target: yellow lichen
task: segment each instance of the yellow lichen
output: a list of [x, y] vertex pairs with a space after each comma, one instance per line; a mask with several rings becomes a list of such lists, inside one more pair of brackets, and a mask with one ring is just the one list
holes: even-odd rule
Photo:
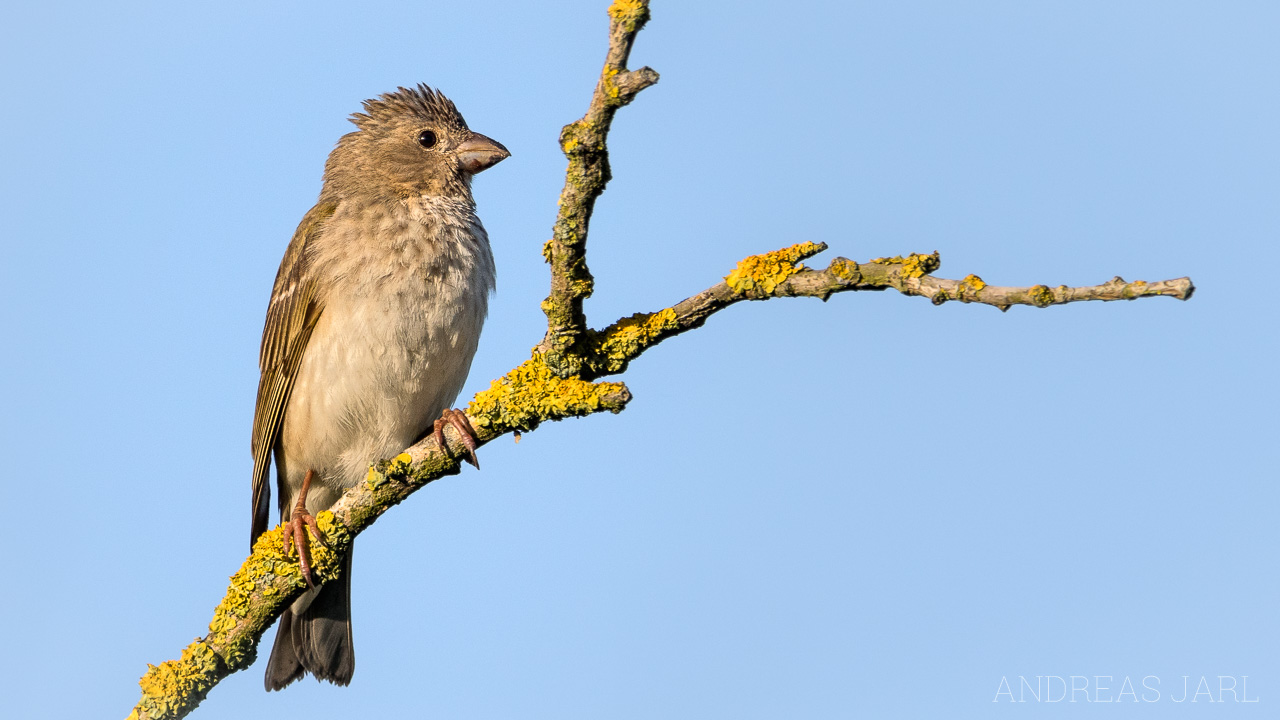
[[664, 337], [666, 333], [679, 329], [677, 315], [671, 307], [652, 314], [639, 313], [621, 320], [597, 334], [593, 334], [587, 351], [594, 355], [598, 372], [618, 372], [625, 368], [627, 362], [637, 356], [647, 347]]
[[182, 714], [182, 710], [191, 708], [202, 699], [216, 680], [221, 662], [215, 652], [201, 640], [196, 640], [184, 649], [179, 660], [166, 661], [157, 666], [151, 665], [139, 682], [143, 696], [135, 708], [133, 718], [141, 711], [149, 717]]
[[897, 256], [886, 258], [876, 258], [871, 261], [873, 263], [889, 265], [903, 265], [903, 275], [909, 278], [917, 278], [937, 270], [940, 266], [940, 257], [937, 251], [928, 255], [922, 254], [911, 254], [905, 257]]
[[841, 280], [850, 283], [854, 283], [859, 282], [862, 278], [858, 263], [842, 257], [834, 259], [828, 269], [830, 273]]
[[913, 254], [907, 258], [904, 264], [904, 273], [911, 277], [920, 277], [937, 269], [940, 265], [940, 260], [939, 256], [936, 252], [929, 255]]
[[253, 553], [231, 578], [227, 593], [215, 610], [213, 618], [209, 626], [211, 637], [218, 638], [231, 632], [248, 618], [253, 609], [252, 596], [257, 583], [269, 575], [275, 575], [279, 564], [286, 561], [282, 529], [278, 526], [261, 535], [254, 544]]
[[1149, 289], [1148, 284], [1144, 281], [1138, 280], [1127, 284], [1123, 291], [1123, 297], [1130, 299], [1136, 298], [1148, 293]]
[[971, 288], [976, 292], [981, 291], [987, 284], [979, 277], [973, 274], [968, 274], [961, 282]]
[[[317, 551], [315, 542], [312, 546], [312, 560], [323, 568], [330, 565], [336, 569], [340, 558], [333, 550], [338, 547], [345, 547], [352, 539], [350, 531], [331, 511], [326, 510], [315, 515], [317, 524], [325, 536], [329, 547], [320, 546]], [[329, 578], [329, 573], [321, 573], [324, 577]]]
[[570, 156], [575, 150], [577, 150], [583, 145], [584, 135], [590, 131], [591, 127], [590, 123], [584, 119], [580, 119], [564, 126], [561, 131], [559, 139], [562, 151]]
[[611, 98], [615, 100], [620, 97], [620, 91], [613, 79], [619, 72], [618, 68], [610, 66], [605, 68], [602, 74], [602, 83], [605, 93]]
[[508, 429], [531, 430], [542, 420], [556, 420], [572, 416], [581, 416], [604, 409], [616, 412], [622, 410], [622, 401], [615, 400], [626, 395], [625, 386], [619, 383], [592, 383], [576, 377], [561, 378], [548, 367], [540, 353], [535, 353], [532, 357], [499, 379], [492, 381], [488, 389], [477, 394], [468, 407], [468, 414], [480, 428], [500, 432]]
[[735, 293], [742, 294], [754, 290], [759, 290], [766, 294], [772, 293], [779, 283], [804, 268], [798, 261], [822, 251], [826, 245], [809, 242], [805, 242], [787, 248], [746, 258], [739, 262], [737, 267], [723, 279]]
[[642, 0], [614, 0], [608, 10], [609, 15], [616, 21], [622, 24], [626, 32], [636, 32], [649, 18], [649, 11], [648, 4]]
[[1043, 308], [1053, 304], [1055, 298], [1052, 290], [1044, 285], [1037, 285], [1029, 289], [1028, 294], [1028, 298], [1035, 306]]
[[582, 278], [577, 278], [570, 282], [568, 286], [568, 292], [571, 297], [588, 297], [593, 293], [594, 285], [594, 279], [589, 276]]
[[[259, 596], [275, 596], [304, 586], [296, 552], [286, 553], [282, 525], [263, 533], [254, 544], [253, 553], [230, 579], [227, 592], [215, 610], [209, 628], [208, 642], [221, 654], [229, 668], [238, 669], [251, 659], [254, 646], [252, 639], [238, 635], [241, 626], [270, 613], [270, 607], [260, 602]], [[351, 534], [328, 510], [316, 515], [317, 523], [325, 535], [329, 548], [315, 541], [309, 545], [313, 571], [320, 580], [332, 579], [339, 564], [336, 549], [349, 545]]]

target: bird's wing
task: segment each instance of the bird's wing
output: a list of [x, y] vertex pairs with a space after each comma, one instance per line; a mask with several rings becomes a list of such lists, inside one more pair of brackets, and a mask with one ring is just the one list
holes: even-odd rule
[[260, 378], [251, 441], [253, 460], [251, 545], [268, 527], [271, 490], [268, 483], [271, 456], [283, 421], [284, 411], [312, 330], [323, 309], [319, 298], [306, 246], [322, 229], [325, 221], [335, 212], [335, 204], [318, 204], [305, 215], [288, 246], [277, 275], [267, 313], [260, 353]]

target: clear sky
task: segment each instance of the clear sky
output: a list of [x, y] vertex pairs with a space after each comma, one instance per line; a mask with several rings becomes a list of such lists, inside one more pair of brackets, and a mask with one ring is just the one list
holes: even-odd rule
[[[1000, 311], [874, 292], [738, 306], [640, 359], [624, 377], [636, 398], [624, 413], [550, 425], [482, 449], [482, 466], [424, 489], [359, 538], [353, 579], [357, 675], [346, 690], [305, 681], [275, 695], [262, 691], [263, 661], [217, 686], [194, 717], [709, 718], [1263, 717], [1279, 702], [1274, 268], [1280, 219], [1280, 5], [1270, 2], [699, 2], [658, 2], [632, 57], [663, 77], [618, 117], [611, 140], [615, 179], [596, 208], [589, 254], [598, 289], [587, 310], [595, 324], [671, 304], [716, 283], [741, 257], [812, 239], [851, 259], [940, 250], [943, 276], [1019, 285], [1194, 277], [1196, 298]], [[16, 718], [124, 717], [138, 697], [136, 678], [204, 632], [213, 608], [248, 549], [251, 423], [260, 333], [271, 282], [290, 233], [317, 196], [323, 160], [364, 98], [421, 80], [451, 95], [473, 128], [503, 142], [514, 155], [475, 183], [500, 272], [485, 334], [460, 404], [523, 358], [542, 335], [547, 273], [538, 251], [549, 234], [565, 163], [555, 143], [559, 128], [583, 112], [605, 51], [606, 0], [545, 3], [49, 3], [7, 6], [0, 44], [0, 455], [4, 460], [4, 589], [0, 596], [0, 716]], [[1088, 678], [1076, 701], [1010, 703], [1020, 678]], [[1184, 678], [1213, 690], [1178, 704]]]

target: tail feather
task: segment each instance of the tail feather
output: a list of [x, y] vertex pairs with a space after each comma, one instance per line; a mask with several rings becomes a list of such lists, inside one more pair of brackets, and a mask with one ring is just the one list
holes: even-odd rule
[[295, 621], [293, 609], [286, 609], [281, 616], [278, 626], [276, 637], [268, 662], [264, 683], [267, 691], [280, 690], [303, 676], [305, 671], [297, 656], [292, 637], [292, 627]]
[[282, 614], [276, 638], [266, 670], [265, 686], [268, 691], [282, 689], [308, 672], [317, 678], [342, 686], [348, 685], [354, 672], [354, 652], [351, 627], [350, 596], [351, 552], [344, 557], [340, 579], [323, 584], [308, 605], [305, 597]]

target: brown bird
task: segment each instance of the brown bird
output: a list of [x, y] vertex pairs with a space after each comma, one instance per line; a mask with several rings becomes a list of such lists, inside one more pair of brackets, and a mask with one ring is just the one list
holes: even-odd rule
[[313, 515], [333, 505], [343, 492], [364, 478], [371, 463], [399, 452], [432, 430], [440, 437], [445, 422], [457, 427], [468, 446], [468, 460], [475, 462], [473, 434], [462, 413], [450, 409], [469, 372], [496, 277], [487, 235], [476, 214], [471, 178], [510, 155], [500, 143], [470, 130], [452, 102], [436, 91], [421, 85], [368, 100], [351, 121], [359, 128], [341, 138], [327, 160], [318, 203], [305, 215], [283, 257], [268, 307], [260, 354], [261, 373], [252, 436], [254, 462], [251, 543], [267, 529], [270, 503], [269, 464], [274, 456], [281, 517], [291, 553], [295, 548], [309, 590], [282, 614], [266, 672], [265, 688], [278, 690], [309, 672], [319, 679], [346, 686], [355, 670], [350, 615], [351, 551], [343, 558], [340, 580], [316, 586], [310, 570], [308, 528], [323, 543]]

